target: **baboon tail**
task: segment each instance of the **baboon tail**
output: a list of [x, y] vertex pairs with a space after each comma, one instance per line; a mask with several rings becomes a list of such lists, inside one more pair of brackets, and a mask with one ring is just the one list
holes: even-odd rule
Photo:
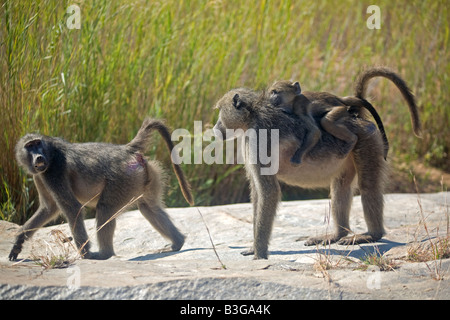
[[[147, 151], [151, 134], [153, 130], [157, 130], [160, 134], [164, 140], [168, 148], [171, 155], [174, 147], [168, 127], [160, 120], [150, 119], [146, 118], [134, 139], [127, 144], [127, 146], [133, 149], [144, 153]], [[191, 193], [191, 189], [190, 185], [186, 179], [182, 170], [180, 166], [172, 161], [172, 166], [180, 186], [183, 195], [186, 200], [190, 205], [194, 205], [194, 201]]]
[[358, 98], [362, 101], [361, 102], [365, 109], [366, 109], [370, 112], [374, 119], [381, 133], [384, 145], [384, 158], [386, 161], [389, 148], [389, 144], [385, 131], [383, 123], [378, 113], [374, 107], [368, 101], [363, 98]]
[[399, 90], [406, 101], [408, 105], [411, 115], [411, 119], [414, 133], [419, 137], [421, 136], [421, 125], [419, 117], [418, 110], [413, 93], [409, 88], [406, 83], [401, 77], [391, 70], [387, 68], [381, 67], [377, 67], [375, 68], [371, 68], [364, 71], [360, 74], [356, 82], [355, 87], [355, 96], [359, 98], [364, 99], [366, 92], [367, 87], [369, 80], [375, 77], [383, 77], [388, 79], [392, 81], [396, 86]]

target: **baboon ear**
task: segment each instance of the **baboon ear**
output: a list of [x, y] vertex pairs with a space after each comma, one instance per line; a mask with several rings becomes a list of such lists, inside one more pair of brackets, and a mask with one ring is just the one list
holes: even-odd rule
[[235, 94], [233, 98], [233, 105], [235, 108], [239, 110], [240, 109], [245, 106], [245, 103], [240, 99], [239, 94]]
[[239, 94], [235, 94], [233, 98], [233, 106], [236, 107], [237, 107], [239, 100]]
[[301, 88], [299, 82], [295, 82], [293, 85], [295, 90], [295, 94], [297, 95], [300, 95], [301, 93]]

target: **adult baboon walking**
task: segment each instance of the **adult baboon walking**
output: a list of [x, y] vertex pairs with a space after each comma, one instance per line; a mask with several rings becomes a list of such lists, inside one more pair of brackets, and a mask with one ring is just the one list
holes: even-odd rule
[[[174, 225], [165, 211], [161, 200], [163, 189], [161, 177], [162, 171], [158, 163], [154, 161], [147, 161], [142, 155], [148, 150], [151, 131], [157, 130], [162, 136], [171, 152], [173, 147], [168, 129], [161, 121], [146, 119], [134, 139], [126, 145], [117, 145], [102, 143], [70, 143], [62, 139], [35, 134], [28, 134], [21, 138], [16, 146], [16, 158], [22, 168], [32, 175], [39, 194], [39, 207], [31, 219], [26, 222], [18, 234], [14, 245], [9, 255], [9, 260], [15, 260], [21, 251], [24, 241], [32, 236], [35, 231], [56, 217], [61, 211], [67, 219], [76, 244], [84, 258], [106, 259], [114, 255], [113, 244], [113, 237], [115, 226], [114, 214], [123, 209], [134, 199], [136, 199], [139, 210], [161, 235], [171, 241], [171, 246], [164, 249], [166, 251], [179, 251], [184, 243], [184, 237]], [[97, 254], [89, 251], [90, 246], [83, 219], [83, 205], [96, 208], [97, 236], [100, 250]], [[175, 172], [186, 200], [192, 205], [193, 201], [189, 186], [180, 167], [172, 163]]]
[[[220, 110], [219, 117], [215, 127], [224, 137], [227, 129], [269, 129], [279, 129], [279, 172], [275, 175], [262, 175], [260, 170], [263, 166], [259, 160], [252, 164], [247, 156], [245, 167], [250, 184], [254, 215], [253, 219], [254, 237], [253, 248], [242, 254], [254, 254], [255, 259], [267, 258], [269, 241], [277, 206], [280, 200], [280, 189], [278, 180], [288, 184], [305, 188], [317, 188], [330, 187], [331, 209], [335, 224], [334, 234], [308, 238], [306, 245], [311, 245], [328, 242], [332, 243], [337, 241], [341, 244], [372, 242], [379, 240], [385, 233], [383, 223], [383, 188], [385, 181], [386, 162], [383, 157], [384, 145], [380, 132], [374, 124], [362, 118], [350, 115], [341, 122], [359, 138], [355, 144], [341, 140], [322, 130], [322, 139], [304, 156], [304, 161], [298, 166], [294, 166], [290, 160], [298, 147], [298, 135], [304, 134], [302, 124], [279, 109], [268, 106], [268, 97], [264, 94], [258, 95], [253, 91], [241, 88], [229, 91], [217, 102], [216, 107]], [[386, 68], [375, 68], [364, 71], [356, 82], [356, 97], [363, 99], [368, 80], [376, 76], [382, 76], [394, 82], [408, 102], [416, 134], [420, 132], [420, 123], [416, 105], [410, 90], [398, 75]], [[352, 183], [357, 175], [364, 215], [368, 230], [368, 233], [347, 236], [350, 230], [349, 217], [353, 194]], [[246, 140], [244, 154], [248, 154], [250, 141]]]

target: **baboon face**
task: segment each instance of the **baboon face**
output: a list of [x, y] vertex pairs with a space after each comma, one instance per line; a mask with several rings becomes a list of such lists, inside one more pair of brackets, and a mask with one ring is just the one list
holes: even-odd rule
[[49, 161], [48, 157], [46, 153], [45, 141], [41, 137], [37, 135], [30, 134], [23, 137], [18, 143], [16, 147], [16, 157], [19, 164], [26, 170], [31, 174], [37, 174], [42, 173], [46, 171], [49, 165]]
[[284, 81], [278, 81], [273, 84], [269, 89], [269, 99], [271, 104], [277, 107], [282, 106], [287, 106], [287, 105], [291, 106], [295, 97], [301, 94], [301, 90], [300, 86], [298, 82]]
[[214, 131], [219, 130], [224, 138], [227, 130], [225, 129], [243, 129], [244, 131], [248, 129], [251, 118], [253, 103], [256, 98], [256, 93], [247, 89], [234, 89], [225, 94], [216, 104], [215, 108], [219, 110], [219, 119], [214, 127]]

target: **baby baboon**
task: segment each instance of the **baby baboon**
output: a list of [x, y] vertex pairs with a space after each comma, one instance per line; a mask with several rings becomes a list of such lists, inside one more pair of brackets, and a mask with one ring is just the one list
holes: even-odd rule
[[[382, 136], [373, 123], [360, 117], [350, 115], [339, 120], [349, 130], [358, 137], [356, 143], [341, 140], [323, 130], [321, 139], [305, 156], [305, 160], [298, 166], [293, 165], [290, 159], [298, 147], [297, 133], [304, 134], [304, 127], [300, 121], [288, 115], [279, 108], [266, 107], [270, 100], [264, 94], [259, 96], [253, 91], [246, 89], [228, 91], [215, 106], [221, 111], [214, 130], [220, 130], [222, 135], [226, 135], [226, 129], [268, 129], [279, 129], [279, 169], [276, 175], [261, 175], [261, 169], [264, 165], [260, 162], [252, 163], [245, 157], [245, 167], [250, 184], [253, 213], [254, 242], [252, 248], [242, 254], [254, 254], [255, 259], [267, 258], [268, 248], [273, 222], [280, 197], [280, 188], [278, 180], [287, 184], [307, 188], [324, 188], [330, 186], [331, 210], [335, 224], [335, 232], [330, 235], [323, 235], [309, 238], [304, 245], [337, 242], [344, 245], [378, 241], [384, 234], [383, 217], [383, 189], [385, 181], [386, 162], [383, 158], [384, 148]], [[358, 98], [363, 98], [367, 80], [375, 76], [381, 76], [393, 79], [404, 95], [409, 92], [407, 100], [416, 129], [420, 129], [420, 124], [414, 98], [404, 82], [393, 72], [384, 68], [375, 68], [364, 71], [356, 84]], [[347, 236], [350, 230], [349, 221], [350, 208], [353, 198], [353, 182], [356, 176], [365, 218], [368, 229], [367, 233]], [[244, 145], [244, 155], [249, 153], [249, 144], [246, 139]]]
[[299, 148], [290, 161], [299, 164], [304, 154], [311, 150], [320, 138], [320, 131], [317, 125], [316, 121], [320, 122], [323, 129], [334, 136], [344, 141], [355, 144], [357, 137], [339, 120], [349, 116], [349, 111], [353, 114], [357, 113], [363, 115], [360, 109], [365, 108], [371, 113], [376, 121], [382, 135], [385, 145], [384, 157], [386, 160], [389, 146], [382, 121], [373, 106], [367, 100], [354, 97], [348, 97], [340, 98], [332, 94], [325, 92], [307, 92], [301, 93], [301, 89], [299, 83], [284, 80], [275, 82], [269, 89], [270, 99], [271, 105], [281, 108], [289, 114], [293, 113], [299, 117], [303, 124], [310, 133], [306, 134]]
[[[303, 97], [301, 94], [301, 88], [298, 82], [293, 83], [289, 81], [278, 81], [272, 85], [272, 86], [269, 90], [271, 104], [276, 107], [280, 107], [284, 112], [292, 114], [293, 113], [299, 117], [302, 124], [305, 128], [303, 138], [299, 147], [291, 159], [291, 162], [298, 164], [302, 163], [303, 156], [314, 147], [321, 137], [321, 133], [313, 117], [311, 104], [303, 103]], [[354, 138], [356, 143], [356, 136], [350, 132], [351, 136], [348, 138]], [[342, 140], [347, 141], [347, 139], [343, 139]]]
[[[102, 143], [70, 143], [60, 138], [50, 137], [37, 134], [28, 134], [21, 138], [16, 146], [16, 158], [22, 168], [32, 175], [39, 194], [39, 207], [31, 219], [26, 222], [18, 234], [14, 245], [9, 255], [9, 260], [15, 260], [22, 249], [23, 242], [32, 236], [35, 231], [53, 219], [61, 210], [67, 219], [76, 244], [84, 258], [99, 259], [107, 259], [113, 255], [113, 235], [115, 227], [115, 219], [110, 218], [136, 198], [139, 210], [161, 235], [171, 241], [171, 247], [165, 247], [166, 251], [179, 251], [184, 243], [184, 237], [174, 225], [163, 208], [162, 198], [163, 184], [161, 179], [162, 171], [157, 161], [146, 161], [143, 154], [147, 151], [151, 132], [156, 129], [162, 136], [171, 152], [173, 146], [168, 129], [161, 121], [146, 119], [134, 139], [126, 145], [117, 145]], [[96, 208], [97, 231], [99, 253], [89, 252], [89, 242], [83, 219], [83, 205]], [[184, 196], [188, 203], [193, 204], [190, 188], [180, 167], [172, 163]]]

